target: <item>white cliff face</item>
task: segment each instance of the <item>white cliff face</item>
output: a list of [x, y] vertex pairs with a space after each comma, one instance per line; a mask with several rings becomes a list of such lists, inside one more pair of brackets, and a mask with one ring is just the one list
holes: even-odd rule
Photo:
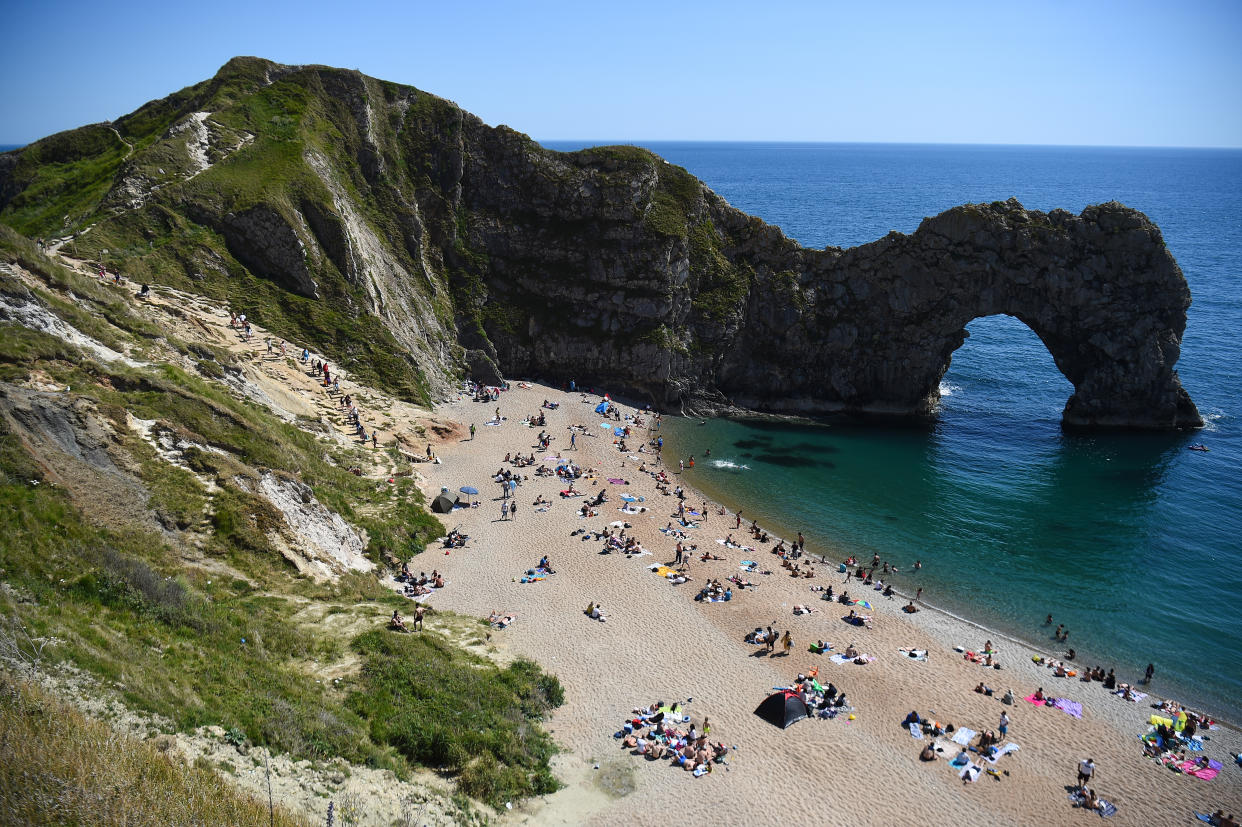
[[265, 497], [283, 515], [288, 529], [283, 536], [268, 537], [297, 568], [299, 572], [320, 580], [334, 580], [341, 574], [352, 571], [367, 572], [374, 569], [374, 564], [364, 556], [366, 539], [340, 516], [318, 501], [308, 485], [265, 471], [255, 484], [253, 480], [236, 479], [237, 484]]

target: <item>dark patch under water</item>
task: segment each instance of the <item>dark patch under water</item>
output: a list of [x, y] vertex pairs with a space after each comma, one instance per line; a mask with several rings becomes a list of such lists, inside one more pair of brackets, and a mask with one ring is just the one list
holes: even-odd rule
[[784, 467], [816, 467], [831, 468], [835, 467], [832, 463], [803, 456], [790, 454], [778, 454], [766, 453], [755, 456], [756, 461]]

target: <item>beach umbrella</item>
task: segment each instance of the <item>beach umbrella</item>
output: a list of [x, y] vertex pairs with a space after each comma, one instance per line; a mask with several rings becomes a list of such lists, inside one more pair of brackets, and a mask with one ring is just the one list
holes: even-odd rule
[[865, 600], [856, 600], [853, 605], [862, 607], [869, 610], [873, 608], [872, 604]]
[[431, 507], [434, 512], [441, 513], [447, 513], [451, 512], [454, 503], [453, 499], [443, 494], [441, 494], [433, 500]]
[[463, 486], [458, 490], [462, 493], [470, 495], [478, 495], [479, 491], [475, 488], [471, 486]]
[[808, 717], [807, 707], [797, 693], [786, 690], [781, 690], [774, 693], [764, 700], [756, 709], [754, 714], [780, 728], [785, 729], [795, 723]]

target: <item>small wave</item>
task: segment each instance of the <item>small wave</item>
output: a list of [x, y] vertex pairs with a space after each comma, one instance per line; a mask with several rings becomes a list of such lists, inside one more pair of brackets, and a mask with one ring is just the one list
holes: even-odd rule
[[942, 382], [939, 385], [939, 392], [942, 398], [953, 396], [956, 392], [961, 390], [961, 386]]
[[1204, 430], [1210, 432], [1215, 432], [1218, 430], [1217, 423], [1227, 415], [1222, 411], [1219, 410], [1211, 412], [1200, 412], [1204, 423]]
[[716, 468], [735, 470], [750, 470], [749, 466], [745, 464], [741, 464], [728, 460], [721, 460], [712, 460], [711, 465]]

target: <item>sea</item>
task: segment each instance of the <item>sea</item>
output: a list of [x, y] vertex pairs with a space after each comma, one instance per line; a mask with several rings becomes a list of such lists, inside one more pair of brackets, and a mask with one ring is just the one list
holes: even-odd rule
[[[1199, 706], [1234, 723], [1242, 718], [1242, 150], [948, 145], [555, 141], [544, 144], [559, 151], [612, 143], [636, 143], [689, 170], [734, 206], [777, 226], [806, 247], [853, 246], [876, 240], [892, 230], [910, 234], [924, 218], [959, 204], [1018, 198], [1028, 209], [1081, 208], [1114, 199], [1142, 211], [1158, 224], [1194, 296], [1177, 371], [1208, 425], [1191, 433], [1063, 434], [1059, 416], [1072, 389], [1037, 336], [1015, 317], [997, 316], [974, 319], [941, 384], [942, 401], [936, 423], [924, 427], [665, 418], [666, 452], [670, 458], [695, 456], [689, 483], [785, 537], [803, 531], [810, 551], [838, 561], [852, 555], [869, 562], [875, 553], [901, 570], [891, 579], [902, 592], [922, 588], [924, 601], [1059, 655], [1072, 645], [1079, 663], [1114, 668], [1122, 681], [1140, 678], [1148, 662], [1156, 669], [1151, 693]], [[1068, 644], [1052, 640], [1058, 624], [1069, 630]]]

